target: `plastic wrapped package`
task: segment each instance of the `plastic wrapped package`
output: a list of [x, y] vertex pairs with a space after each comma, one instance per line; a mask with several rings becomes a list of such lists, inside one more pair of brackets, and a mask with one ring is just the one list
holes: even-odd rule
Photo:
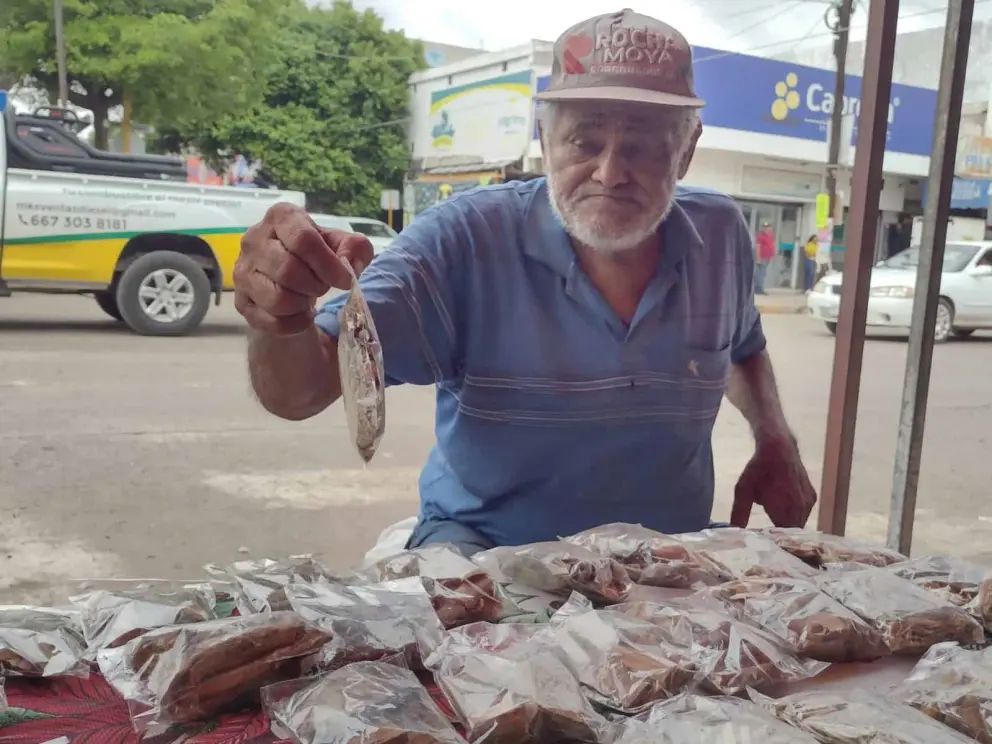
[[887, 570], [894, 574], [910, 581], [920, 587], [937, 595], [951, 604], [968, 609], [981, 622], [988, 628], [992, 628], [992, 607], [980, 601], [980, 595], [983, 584], [992, 580], [992, 571], [984, 567], [966, 561], [937, 556], [926, 556], [888, 565]]
[[286, 590], [292, 608], [305, 619], [327, 631], [333, 637], [314, 661], [319, 671], [329, 671], [357, 661], [375, 661], [398, 654], [403, 655], [412, 669], [421, 667], [420, 646], [434, 647], [442, 641], [443, 628], [420, 578], [410, 578], [371, 585], [349, 585], [326, 582], [317, 584], [291, 583]]
[[427, 659], [436, 682], [464, 727], [468, 741], [484, 741], [488, 744], [543, 744], [547, 742], [598, 742], [611, 739], [612, 726], [595, 712], [570, 668], [563, 653], [538, 635], [529, 641], [516, 641], [502, 645], [498, 651], [480, 650], [477, 637], [470, 643], [464, 643], [464, 634], [456, 631]]
[[339, 311], [340, 331], [337, 346], [340, 380], [343, 404], [350, 436], [364, 462], [368, 464], [374, 455], [385, 431], [385, 374], [381, 347], [371, 312], [363, 296], [357, 278], [353, 276], [353, 282], [347, 298]]
[[23, 677], [88, 676], [90, 665], [86, 658], [86, 648], [77, 612], [54, 608], [19, 606], [0, 606], [0, 676]]
[[763, 627], [784, 641], [793, 652], [799, 656], [829, 662], [873, 661], [889, 654], [881, 633], [855, 613], [821, 591], [811, 582], [801, 579], [778, 578], [774, 579], [750, 579], [730, 582], [703, 591], [724, 602], [743, 619]]
[[532, 643], [539, 637], [546, 637], [548, 629], [546, 625], [534, 623], [513, 623], [509, 622], [497, 623], [480, 622], [462, 626], [446, 632], [439, 638], [421, 637], [420, 642], [421, 655], [427, 669], [432, 667], [432, 655], [440, 649], [446, 653], [482, 651], [497, 653], [519, 645]]
[[430, 695], [410, 670], [382, 662], [359, 662], [318, 677], [292, 681], [267, 687], [262, 692], [263, 702], [277, 736], [288, 736], [297, 744], [464, 744], [464, 740], [433, 702]]
[[895, 575], [884, 568], [866, 568], [859, 571], [851, 571], [825, 575], [818, 583], [821, 589], [874, 626], [882, 635], [889, 650], [897, 654], [923, 653], [932, 645], [945, 641], [954, 641], [967, 645], [983, 643], [985, 638], [983, 627], [966, 610], [954, 606], [908, 580]]
[[207, 718], [228, 708], [256, 698], [260, 687], [301, 676], [305, 660], [320, 650], [329, 639], [327, 634], [292, 612], [275, 612], [155, 629], [118, 648], [100, 650], [97, 657], [102, 675], [128, 701], [136, 728], [146, 730], [155, 725], [181, 724]]
[[817, 692], [799, 693], [774, 700], [751, 691], [751, 698], [770, 711], [777, 717], [800, 730], [809, 733], [821, 744], [958, 744], [969, 740], [957, 732], [943, 725], [905, 704], [865, 689], [853, 689], [843, 692]]
[[598, 555], [584, 548], [564, 542], [545, 542], [513, 547], [498, 547], [475, 555], [472, 560], [490, 575], [497, 579], [504, 577], [509, 581], [528, 585], [549, 593], [568, 594], [574, 591], [602, 604], [611, 604], [626, 601], [633, 585], [624, 567], [610, 558]]
[[781, 721], [753, 702], [735, 697], [704, 697], [690, 693], [685, 693], [656, 705], [646, 713], [625, 723], [623, 733], [616, 744], [757, 744], [815, 744], [817, 740]]
[[665, 605], [637, 601], [610, 609], [654, 624], [664, 629], [671, 644], [688, 650], [695, 665], [700, 671], [701, 686], [715, 693], [733, 695], [741, 692], [749, 687], [761, 690], [814, 677], [828, 667], [828, 663], [797, 657], [782, 640], [764, 629], [736, 619], [726, 612], [712, 607], [693, 606], [687, 601]]
[[938, 721], [951, 727], [982, 744], [992, 744], [992, 648], [980, 650], [967, 650], [955, 643], [944, 643], [933, 646], [914, 668], [907, 680], [893, 692], [895, 698], [910, 705]]
[[0, 713], [7, 709], [8, 705], [6, 695], [5, 693], [4, 678], [0, 676]]
[[671, 536], [651, 530], [637, 524], [616, 523], [590, 529], [567, 538], [565, 542], [584, 548], [604, 557], [611, 558], [623, 565], [634, 582], [642, 585], [666, 588], [687, 589], [698, 586], [718, 584], [731, 578], [724, 570], [690, 551], [686, 544]]
[[475, 622], [494, 622], [501, 617], [503, 607], [492, 578], [483, 570], [452, 547], [444, 545], [432, 545], [399, 553], [362, 570], [361, 574], [375, 583], [419, 577], [422, 581], [437, 614], [447, 629]]
[[265, 612], [290, 610], [290, 606], [285, 593], [285, 588], [291, 581], [302, 582], [316, 582], [335, 578], [311, 555], [299, 555], [277, 560], [268, 559], [239, 561], [222, 568], [208, 564], [206, 569], [213, 577], [225, 577], [234, 588], [236, 607], [241, 615]]
[[687, 688], [701, 673], [705, 673], [716, 663], [719, 653], [712, 649], [689, 649], [674, 642], [665, 628], [620, 612], [593, 609], [585, 602], [570, 602], [552, 617], [547, 639], [563, 651], [573, 672], [590, 692], [591, 699], [601, 707], [626, 713], [634, 713], [658, 701], [672, 697]]
[[735, 528], [706, 529], [696, 533], [684, 533], [676, 536], [688, 548], [720, 568], [732, 578], [774, 578], [778, 577], [813, 578], [819, 573], [800, 560], [778, 547], [768, 536], [754, 531]]
[[880, 567], [906, 560], [906, 556], [885, 547], [873, 546], [845, 536], [840, 536], [797, 528], [769, 528], [765, 532], [779, 547], [812, 566], [818, 568], [829, 563], [855, 563], [863, 565]]
[[79, 611], [83, 635], [91, 658], [95, 658], [95, 652], [103, 648], [112, 648], [123, 645], [132, 639], [154, 628], [216, 619], [214, 589], [208, 584], [185, 584], [177, 582], [146, 580], [109, 580], [86, 583], [83, 588], [85, 592], [70, 598]]

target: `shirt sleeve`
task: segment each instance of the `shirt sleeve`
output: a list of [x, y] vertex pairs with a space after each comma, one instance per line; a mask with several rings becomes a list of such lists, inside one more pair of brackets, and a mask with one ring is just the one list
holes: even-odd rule
[[[359, 285], [370, 309], [381, 344], [387, 385], [408, 384], [423, 385], [436, 384], [455, 376], [459, 358], [456, 309], [460, 270], [455, 264], [450, 242], [446, 240], [445, 210], [435, 208], [422, 214], [397, 237], [388, 248], [374, 258], [360, 276]], [[336, 339], [340, 331], [338, 312], [346, 300], [346, 292], [327, 301], [316, 314], [316, 326]]]
[[754, 296], [754, 260], [751, 235], [742, 214], [737, 210], [737, 224], [732, 233], [734, 244], [734, 250], [737, 256], [738, 295], [739, 299], [737, 325], [732, 339], [731, 358], [733, 363], [738, 364], [766, 348], [766, 339], [762, 328], [760, 315], [755, 305]]

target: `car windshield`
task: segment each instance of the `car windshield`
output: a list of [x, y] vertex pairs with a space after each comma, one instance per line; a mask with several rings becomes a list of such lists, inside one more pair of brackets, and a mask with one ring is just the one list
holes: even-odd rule
[[[949, 244], [945, 245], [942, 272], [960, 272], [966, 267], [978, 251], [978, 247], [965, 244]], [[913, 246], [887, 259], [883, 264], [886, 268], [905, 269], [914, 269], [919, 264], [919, 246]]]
[[390, 238], [395, 237], [395, 233], [386, 224], [377, 222], [361, 222], [353, 221], [351, 225], [354, 231], [365, 235], [369, 237], [382, 238]]

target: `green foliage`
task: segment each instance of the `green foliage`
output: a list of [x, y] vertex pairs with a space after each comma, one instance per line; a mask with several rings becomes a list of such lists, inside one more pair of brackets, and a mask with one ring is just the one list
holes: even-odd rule
[[[64, 0], [64, 29], [71, 102], [95, 112], [98, 145], [105, 146], [107, 110], [122, 103], [125, 92], [132, 98], [132, 118], [154, 126], [178, 127], [205, 116], [216, 115], [249, 105], [272, 58], [268, 27], [286, 13], [299, 9], [301, 0]], [[45, 87], [54, 101], [58, 89], [52, 0], [1, 0], [0, 5], [0, 69], [29, 78]]]
[[346, 2], [336, 2], [329, 8], [298, 8], [281, 27], [267, 26], [274, 34], [268, 43], [273, 51], [259, 102], [218, 117], [202, 116], [199, 121], [163, 132], [158, 147], [174, 151], [181, 145], [192, 145], [217, 166], [236, 152], [263, 163], [264, 168], [282, 187], [307, 192], [310, 210], [355, 215], [378, 215], [379, 189], [398, 186], [409, 161], [405, 121], [408, 114], [408, 75], [424, 66], [421, 46], [398, 32], [384, 30], [382, 20], [371, 11], [359, 12]]

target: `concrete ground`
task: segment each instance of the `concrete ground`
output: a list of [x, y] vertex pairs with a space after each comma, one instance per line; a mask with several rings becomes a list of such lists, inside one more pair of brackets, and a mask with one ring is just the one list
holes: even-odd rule
[[[343, 416], [337, 407], [304, 424], [280, 421], [261, 410], [250, 395], [245, 368], [243, 328], [227, 297], [196, 336], [176, 339], [139, 338], [109, 320], [87, 298], [19, 295], [0, 304], [0, 602], [60, 600], [72, 579], [98, 576], [201, 577], [204, 563], [316, 550], [341, 567], [358, 560], [384, 526], [416, 512], [416, 473], [434, 438], [431, 389], [393, 389], [388, 393], [389, 423], [380, 453], [366, 469], [348, 443]], [[992, 564], [992, 491], [989, 474], [992, 409], [992, 336], [951, 343], [936, 349], [916, 531], [916, 553], [940, 552], [971, 556]], [[903, 339], [876, 338], [867, 343], [848, 533], [875, 540], [884, 539], [906, 346]], [[765, 323], [787, 413], [797, 433], [814, 482], [819, 483], [833, 340], [819, 324], [798, 315], [767, 315]], [[714, 516], [727, 518], [734, 483], [752, 450], [749, 433], [735, 410], [722, 411], [715, 434], [718, 504]]]

